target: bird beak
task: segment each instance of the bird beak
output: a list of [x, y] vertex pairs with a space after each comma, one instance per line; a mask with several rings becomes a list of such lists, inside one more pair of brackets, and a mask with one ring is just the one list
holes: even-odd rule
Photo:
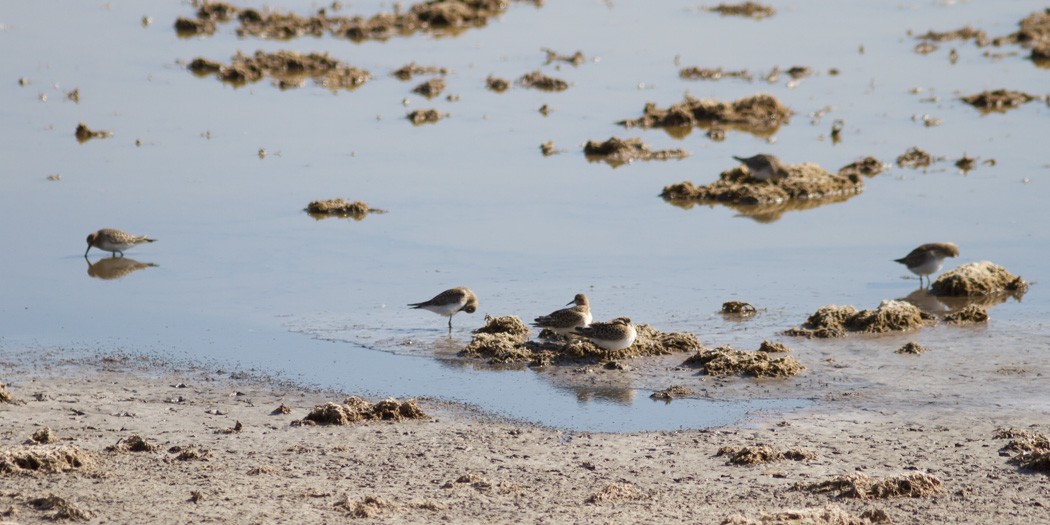
[[89, 244], [86, 251], [85, 252], [84, 257], [87, 257], [88, 253], [90, 250], [92, 246]]
[[575, 298], [574, 300], [567, 303], [566, 302], [566, 306], [571, 305], [575, 303]]

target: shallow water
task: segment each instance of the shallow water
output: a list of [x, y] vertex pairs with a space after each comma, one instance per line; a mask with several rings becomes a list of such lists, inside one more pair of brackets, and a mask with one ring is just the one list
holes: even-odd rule
[[[912, 3], [772, 2], [779, 14], [761, 22], [700, 11], [694, 2], [550, 2], [542, 7], [515, 3], [496, 21], [453, 37], [414, 36], [360, 43], [330, 38], [277, 41], [237, 38], [229, 24], [210, 37], [177, 38], [171, 24], [194, 10], [181, 2], [62, 3], [14, 2], [0, 13], [0, 108], [4, 166], [0, 229], [9, 252], [0, 264], [0, 347], [36, 346], [127, 351], [224, 362], [368, 395], [433, 396], [472, 404], [509, 417], [584, 430], [645, 430], [729, 424], [750, 411], [805, 406], [806, 392], [760, 400], [651, 402], [647, 395], [662, 379], [625, 376], [619, 388], [591, 387], [586, 374], [571, 388], [530, 370], [495, 370], [447, 360], [488, 314], [531, 318], [559, 307], [582, 290], [590, 295], [596, 320], [625, 315], [663, 330], [692, 330], [706, 344], [754, 347], [828, 303], [875, 307], [880, 300], [907, 296], [918, 284], [893, 260], [923, 242], [953, 240], [963, 252], [945, 266], [989, 259], [1032, 281], [1040, 281], [1048, 251], [1048, 104], [1037, 100], [1005, 113], [983, 115], [957, 98], [988, 89], [1009, 88], [1044, 96], [1050, 71], [1036, 68], [1019, 46], [978, 48], [971, 42], [946, 42], [930, 55], [917, 55], [907, 31], [950, 30], [969, 24], [998, 36], [1014, 31], [1019, 20], [1046, 5], [1035, 1], [916, 2]], [[656, 196], [664, 186], [687, 179], [703, 185], [735, 165], [730, 156], [769, 152], [788, 162], [816, 162], [832, 170], [869, 154], [889, 164], [912, 145], [949, 159], [923, 171], [895, 168], [866, 181], [863, 193], [844, 202], [784, 214], [773, 222], [758, 222], [724, 206], [674, 207]], [[1050, 393], [1036, 378], [1047, 371], [1050, 301], [1037, 283], [1023, 299], [994, 307], [985, 330], [925, 330], [921, 337], [953, 348], [993, 349], [998, 359], [1036, 370], [995, 395], [1012, 400], [1022, 390], [1035, 406], [1050, 406]], [[730, 130], [724, 142], [711, 142], [699, 128], [679, 140], [661, 130], [625, 130], [614, 122], [638, 116], [649, 100], [665, 108], [686, 94], [729, 100], [768, 91], [796, 112], [769, 140]], [[321, 51], [373, 73], [373, 79], [355, 91], [330, 92], [315, 85], [282, 91], [265, 81], [237, 88], [190, 74], [181, 64], [201, 56], [221, 61], [257, 50]], [[152, 265], [111, 280], [82, 259], [85, 235], [103, 226], [152, 235], [161, 241], [129, 250], [128, 258]], [[684, 147], [693, 154], [686, 160], [636, 163], [616, 168], [584, 159], [582, 143], [611, 137], [640, 137], [655, 149]], [[799, 82], [681, 81], [679, 65], [764, 71], [804, 64], [818, 73]], [[451, 344], [442, 318], [402, 306], [464, 284], [482, 299], [477, 315], [457, 315]], [[427, 76], [401, 83], [388, 73], [411, 61], [450, 68], [447, 91], [461, 98], [426, 100], [410, 91]], [[309, 201], [337, 197], [359, 199], [391, 212], [361, 220], [314, 220], [302, 211]], [[573, 84], [562, 93], [513, 88], [499, 95], [484, 88], [488, 74], [512, 80], [537, 68]], [[812, 352], [858, 352], [887, 342], [853, 337], [839, 342], [789, 342]], [[765, 310], [754, 320], [738, 324], [715, 314], [725, 300], [747, 300]], [[437, 124], [415, 127], [402, 117], [411, 109], [431, 106], [452, 114]], [[544, 46], [568, 55], [581, 49], [589, 61], [579, 66], [544, 64]], [[79, 144], [72, 133], [80, 121], [115, 135]], [[964, 154], [997, 163], [962, 174], [951, 163]], [[388, 3], [353, 3], [343, 13], [390, 10]], [[841, 144], [826, 139], [835, 118], [846, 121]], [[538, 146], [550, 139], [564, 152], [545, 159]], [[295, 2], [277, 6], [304, 14], [320, 5]], [[926, 113], [944, 122], [932, 128], [916, 120]], [[80, 103], [64, 98], [77, 87]]]

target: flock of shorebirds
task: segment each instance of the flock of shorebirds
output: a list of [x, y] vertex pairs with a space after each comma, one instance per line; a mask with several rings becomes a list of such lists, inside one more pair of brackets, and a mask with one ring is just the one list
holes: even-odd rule
[[[628, 317], [619, 317], [607, 322], [594, 322], [586, 295], [580, 292], [563, 308], [534, 319], [533, 326], [563, 335], [575, 335], [587, 338], [595, 344], [608, 350], [618, 350], [630, 347], [637, 337], [636, 328]], [[894, 261], [905, 265], [913, 273], [919, 276], [921, 288], [924, 275], [929, 283], [930, 275], [940, 270], [945, 258], [959, 256], [958, 247], [952, 243], [930, 243], [919, 246], [903, 257]], [[449, 318], [448, 325], [451, 334], [452, 317], [459, 312], [474, 313], [479, 305], [476, 294], [467, 287], [457, 287], [445, 291], [426, 301], [408, 304], [412, 308], [426, 310]], [[92, 248], [110, 252], [115, 257], [118, 253], [122, 258], [124, 251], [139, 244], [155, 242], [155, 239], [130, 234], [120, 230], [105, 228], [88, 235], [85, 259]], [[772, 174], [764, 174], [770, 178], [775, 178], [776, 166], [763, 161], [766, 167], [772, 166]], [[752, 159], [739, 159], [752, 169], [749, 163]], [[756, 166], [753, 170], [761, 169]]]

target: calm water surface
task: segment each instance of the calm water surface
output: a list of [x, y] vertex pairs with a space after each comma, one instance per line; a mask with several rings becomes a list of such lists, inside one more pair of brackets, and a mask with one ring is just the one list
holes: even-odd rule
[[[556, 385], [529, 369], [493, 371], [448, 359], [488, 314], [530, 318], [554, 310], [582, 290], [590, 295], [597, 320], [623, 315], [661, 329], [695, 331], [706, 344], [757, 345], [829, 302], [874, 307], [881, 299], [904, 297], [917, 286], [893, 260], [923, 242], [952, 240], [963, 252], [947, 266], [989, 259], [1034, 282], [1043, 278], [1049, 249], [1050, 108], [1041, 100], [1004, 113], [983, 115], [957, 98], [989, 89], [1008, 88], [1046, 96], [1050, 71], [1035, 66], [1019, 46], [978, 48], [971, 42], [947, 42], [929, 56], [914, 53], [914, 34], [974, 25], [994, 37], [1012, 32], [1021, 18], [1046, 6], [1042, 1], [974, 1], [966, 2], [771, 2], [778, 15], [759, 21], [702, 12], [697, 2], [549, 2], [541, 7], [516, 3], [487, 26], [440, 38], [422, 35], [359, 43], [325, 37], [278, 41], [238, 38], [229, 24], [210, 37], [177, 38], [171, 24], [194, 11], [186, 2], [8, 2], [0, 10], [0, 137], [4, 161], [0, 184], [0, 228], [8, 253], [0, 262], [0, 348], [45, 347], [116, 350], [226, 363], [354, 392], [380, 396], [431, 396], [468, 403], [510, 417], [582, 430], [644, 430], [729, 424], [754, 411], [788, 410], [809, 403], [801, 398], [651, 403], [648, 384], [627, 382], [622, 388]], [[889, 163], [913, 145], [948, 159], [922, 171], [895, 168], [867, 181], [862, 195], [761, 223], [722, 205], [679, 209], [656, 197], [664, 186], [686, 180], [709, 184], [739, 156], [769, 151], [787, 162], [815, 162], [832, 170], [868, 154]], [[665, 107], [689, 95], [730, 100], [762, 92], [772, 93], [795, 111], [792, 121], [768, 139], [731, 131], [724, 142], [711, 142], [700, 129], [678, 139], [660, 130], [626, 130], [614, 123], [639, 116], [646, 101]], [[322, 51], [374, 75], [357, 90], [332, 92], [314, 85], [283, 91], [264, 81], [237, 88], [191, 74], [181, 65], [199, 56], [221, 61], [259, 50]], [[1038, 283], [1023, 299], [996, 306], [982, 342], [1009, 360], [1013, 348], [1048, 349], [1050, 302]], [[143, 266], [113, 280], [122, 269], [91, 268], [82, 256], [86, 234], [102, 227], [115, 227], [161, 239], [126, 254]], [[584, 141], [638, 136], [655, 149], [684, 148], [693, 154], [683, 161], [637, 163], [615, 168], [583, 158]], [[440, 317], [403, 307], [460, 284], [472, 287], [482, 300], [478, 314], [457, 316], [451, 342]], [[714, 82], [681, 80], [677, 69], [693, 65], [764, 73], [773, 67], [810, 66], [816, 73], [794, 85], [730, 79]], [[401, 83], [388, 73], [412, 61], [449, 68], [447, 92], [460, 100], [424, 99], [410, 91], [427, 76]], [[362, 220], [314, 220], [301, 211], [310, 200], [338, 197], [358, 199], [391, 212]], [[573, 84], [562, 93], [513, 88], [499, 95], [484, 88], [489, 74], [512, 80], [536, 68]], [[751, 323], [732, 323], [715, 314], [724, 300], [748, 300], [766, 310]], [[432, 107], [452, 115], [435, 125], [415, 127], [402, 117], [411, 109]], [[542, 47], [589, 57], [581, 66], [546, 64]], [[79, 145], [72, 135], [78, 121], [115, 134]], [[964, 154], [996, 162], [963, 174], [951, 164]], [[390, 3], [353, 2], [342, 14], [389, 11]], [[265, 5], [305, 14], [322, 6], [308, 1]], [[936, 337], [966, 345], [971, 331], [938, 331]], [[845, 122], [841, 144], [826, 139], [835, 118]], [[563, 152], [545, 159], [537, 147], [552, 139]], [[939, 127], [923, 126], [924, 113], [944, 121]], [[64, 97], [78, 87], [79, 104]]]

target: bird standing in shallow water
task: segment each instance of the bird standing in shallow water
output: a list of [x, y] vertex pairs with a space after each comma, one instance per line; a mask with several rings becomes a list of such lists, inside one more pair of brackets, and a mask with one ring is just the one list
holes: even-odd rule
[[608, 322], [593, 323], [586, 327], [575, 328], [575, 333], [587, 338], [593, 343], [605, 349], [613, 351], [628, 348], [633, 344], [637, 337], [637, 332], [629, 317], [620, 317]]
[[543, 329], [548, 329], [561, 335], [572, 334], [575, 328], [588, 326], [592, 320], [592, 315], [589, 308], [589, 301], [585, 294], [579, 293], [567, 304], [575, 306], [557, 310], [548, 315], [535, 318], [533, 326]]
[[776, 156], [768, 154], [759, 154], [748, 158], [744, 158], [733, 156], [734, 159], [744, 164], [748, 169], [752, 178], [768, 182], [775, 182], [787, 176], [787, 170]]
[[416, 303], [408, 304], [408, 306], [418, 309], [424, 309], [449, 318], [449, 332], [451, 332], [452, 326], [451, 322], [452, 316], [461, 311], [468, 313], [473, 313], [477, 310], [478, 302], [476, 295], [470, 289], [463, 287], [459, 287], [444, 291], [427, 301]]
[[929, 286], [929, 275], [939, 271], [946, 257], [955, 257], [959, 255], [958, 247], [952, 243], [929, 243], [920, 246], [911, 251], [908, 255], [894, 261], [905, 265], [913, 273], [920, 277], [920, 289], [922, 285], [922, 277], [927, 275], [927, 282]]
[[105, 228], [88, 235], [87, 240], [88, 247], [84, 254], [85, 258], [92, 247], [104, 251], [108, 251], [115, 255], [119, 253], [122, 258], [124, 255], [123, 251], [142, 243], [151, 243], [157, 240], [143, 236], [136, 236], [120, 230]]

